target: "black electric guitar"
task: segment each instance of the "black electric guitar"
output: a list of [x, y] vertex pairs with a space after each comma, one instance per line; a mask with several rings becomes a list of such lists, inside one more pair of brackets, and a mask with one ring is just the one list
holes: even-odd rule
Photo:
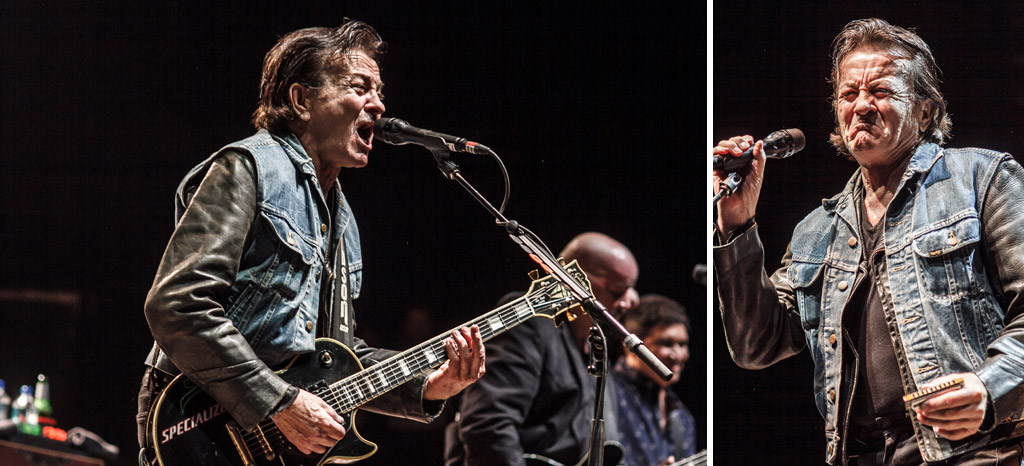
[[[292, 466], [354, 463], [375, 453], [377, 446], [361, 437], [355, 427], [354, 418], [357, 408], [424, 372], [438, 367], [448, 359], [444, 344], [451, 332], [447, 332], [417, 346], [364, 369], [351, 350], [335, 340], [317, 339], [315, 352], [294, 358], [279, 374], [287, 382], [317, 395], [333, 407], [344, 419], [347, 432], [344, 438], [325, 453], [304, 455], [288, 441], [268, 417], [251, 431], [244, 431], [218, 403], [180, 374], [156, 397], [146, 425], [146, 447], [160, 466], [226, 466], [275, 465]], [[523, 296], [461, 326], [478, 325], [483, 340], [488, 340], [536, 316], [551, 318], [556, 326], [575, 316], [567, 311], [580, 305], [563, 283], [550, 276], [538, 279], [535, 274], [529, 291]], [[590, 285], [583, 270], [573, 261], [564, 268], [588, 289]]]

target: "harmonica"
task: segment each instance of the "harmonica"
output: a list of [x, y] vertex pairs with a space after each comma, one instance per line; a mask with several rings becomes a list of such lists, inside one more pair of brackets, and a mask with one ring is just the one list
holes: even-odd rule
[[964, 387], [964, 378], [957, 378], [950, 381], [905, 395], [902, 399], [910, 409], [914, 409], [922, 403], [930, 398], [949, 391]]

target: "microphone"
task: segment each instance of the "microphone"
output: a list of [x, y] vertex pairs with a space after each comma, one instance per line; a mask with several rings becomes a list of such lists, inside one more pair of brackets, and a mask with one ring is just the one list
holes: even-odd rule
[[[789, 157], [804, 149], [806, 142], [805, 136], [800, 129], [792, 128], [773, 132], [763, 139], [763, 150], [766, 158], [780, 159]], [[725, 155], [715, 155], [713, 162], [713, 169], [728, 172], [734, 172], [750, 164], [753, 159], [753, 145], [739, 156]]]
[[440, 144], [452, 152], [463, 152], [484, 155], [492, 154], [492, 150], [483, 145], [467, 139], [440, 133], [415, 127], [403, 120], [396, 118], [380, 118], [373, 124], [376, 137], [386, 143], [394, 145], [415, 144], [431, 149], [436, 147]]
[[706, 286], [707, 282], [707, 264], [696, 264], [693, 268], [691, 273], [691, 277], [695, 283]]

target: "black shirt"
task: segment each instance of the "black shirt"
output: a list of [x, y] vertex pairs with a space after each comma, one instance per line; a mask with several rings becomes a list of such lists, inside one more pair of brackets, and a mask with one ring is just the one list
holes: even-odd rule
[[904, 393], [892, 337], [889, 331], [879, 289], [879, 274], [885, 274], [884, 218], [872, 226], [868, 220], [862, 187], [856, 191], [855, 201], [858, 207], [862, 254], [859, 275], [853, 295], [844, 315], [844, 326], [858, 356], [857, 365], [856, 386], [852, 395], [852, 404], [848, 421], [849, 451], [854, 453], [880, 450], [887, 435], [913, 444], [913, 429], [902, 400]]

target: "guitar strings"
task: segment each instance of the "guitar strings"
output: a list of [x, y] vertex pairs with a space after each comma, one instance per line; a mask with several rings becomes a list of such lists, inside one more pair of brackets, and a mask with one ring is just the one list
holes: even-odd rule
[[[340, 389], [343, 403], [333, 407], [343, 412], [347, 412], [384, 393], [383, 387], [377, 388], [372, 384], [371, 379], [383, 376], [389, 385], [403, 382], [432, 367], [440, 366], [447, 358], [447, 354], [444, 350], [443, 339], [447, 337], [446, 333], [440, 335], [433, 340], [424, 343], [405, 352], [408, 356], [397, 355], [367, 369], [365, 374], [358, 373], [331, 385], [332, 389]], [[491, 328], [489, 321], [492, 316], [498, 316], [502, 324], [501, 331], [507, 330], [510, 324], [517, 324], [529, 318], [533, 317], [536, 313], [526, 299], [520, 299], [503, 306], [467, 324], [480, 326], [482, 338], [488, 339], [501, 332]], [[364, 392], [374, 395], [360, 403], [349, 396], [353, 388], [360, 393]], [[550, 294], [553, 289], [558, 288], [558, 284], [550, 284], [523, 298], [529, 298], [541, 293]], [[523, 319], [516, 318], [523, 310], [530, 311]], [[413, 363], [403, 371], [399, 362]], [[434, 357], [432, 362], [425, 354], [428, 350]]]
[[671, 466], [707, 466], [707, 458], [708, 454], [706, 450], [704, 450], [694, 455], [684, 459], [678, 462], [672, 463]]
[[[412, 378], [415, 374], [405, 376], [397, 365], [397, 361], [386, 360], [379, 364], [372, 366], [361, 377], [354, 377], [358, 373], [334, 384], [329, 385], [326, 389], [330, 394], [334, 401], [328, 403], [339, 412], [346, 413], [356, 408], [356, 401], [349, 396], [352, 390], [345, 390], [346, 386], [357, 386], [377, 373], [383, 373], [389, 384], [397, 384], [403, 377]], [[472, 323], [480, 326], [483, 339], [492, 337], [493, 330], [489, 324], [489, 316], [498, 315], [504, 329], [511, 323], [518, 323], [514, 317], [519, 315], [520, 311], [516, 309], [517, 302], [515, 301], [486, 314]], [[418, 349], [425, 350], [428, 346], [432, 346], [429, 350], [435, 353], [435, 357], [439, 352], [443, 355], [435, 358], [437, 365], [443, 364], [448, 355], [443, 351], [443, 340], [439, 341], [429, 341], [408, 351], [415, 355], [413, 359], [414, 367], [409, 369], [410, 374], [417, 371], [422, 366], [424, 371], [429, 366], [422, 351], [414, 352]], [[279, 428], [272, 421], [259, 423], [260, 429], [268, 440], [272, 437], [276, 441], [281, 440]], [[257, 432], [251, 432], [243, 435], [247, 447], [253, 449], [255, 442], [255, 447], [263, 449]], [[367, 391], [374, 394], [383, 393], [370, 387]], [[323, 389], [313, 394], [323, 399]], [[528, 309], [533, 310], [529, 304], [524, 304]], [[547, 287], [544, 291], [550, 291], [551, 287]], [[438, 339], [448, 334], [441, 334]], [[341, 396], [337, 395], [340, 390]], [[364, 401], [369, 402], [371, 398]]]
[[[448, 360], [443, 341], [448, 334], [444, 333], [405, 352], [387, 359], [382, 362], [311, 393], [327, 402], [337, 411], [345, 414], [387, 392], [384, 387], [376, 388], [370, 380], [374, 376], [383, 375], [388, 385], [396, 385], [414, 377], [430, 368], [439, 366]], [[540, 295], [552, 295], [553, 290], [561, 286], [553, 282], [539, 289], [463, 325], [467, 326], [476, 325], [480, 328], [482, 339], [487, 340], [537, 315], [536, 310], [528, 299]], [[285, 439], [275, 423], [269, 419], [258, 423], [258, 429], [242, 434], [243, 440], [249, 450], [266, 451], [259, 437], [260, 431], [268, 443], [282, 443]], [[489, 324], [492, 316], [499, 317], [501, 329], [495, 329]], [[363, 395], [361, 402], [350, 396], [353, 390], [361, 394], [368, 393], [373, 396]], [[398, 362], [408, 361], [413, 365], [403, 372]], [[435, 356], [432, 362], [424, 354], [428, 349]], [[325, 394], [329, 394], [333, 401], [325, 400]], [[404, 353], [412, 357], [402, 357]]]
[[[433, 341], [424, 343], [410, 350], [414, 355], [414, 368], [409, 368], [410, 376], [403, 373], [399, 376], [399, 370], [394, 361], [387, 360], [370, 368], [367, 372], [383, 373], [390, 384], [396, 384], [403, 378], [411, 378], [435, 364], [439, 366], [445, 362], [447, 355], [443, 350], [443, 339], [439, 342]], [[348, 396], [351, 390], [341, 390], [345, 403], [339, 399], [337, 389], [339, 385], [353, 385], [357, 387], [360, 382], [371, 383], [367, 380], [374, 374], [368, 373], [350, 380], [351, 376], [312, 394], [324, 399], [325, 391], [329, 393], [334, 402], [327, 401], [334, 409], [346, 413], [356, 408], [354, 400]], [[510, 323], [518, 324], [525, 320], [516, 319], [520, 313], [514, 301], [491, 312], [471, 323], [480, 326], [482, 338], [490, 338], [495, 334], [489, 323], [489, 316], [497, 315], [501, 321], [503, 330], [507, 329]], [[271, 421], [258, 424], [268, 442], [272, 439], [276, 442], [283, 440], [280, 429]], [[251, 450], [255, 447], [264, 450], [263, 444], [260, 440], [257, 432], [252, 432], [243, 435], [247, 447]], [[425, 350], [429, 348], [435, 355], [435, 363], [430, 363], [422, 352], [413, 352], [417, 349]], [[364, 404], [382, 393], [371, 386], [363, 388], [376, 396], [364, 400]], [[524, 299], [524, 305], [529, 311], [534, 310]], [[536, 312], [530, 312], [526, 318], [532, 318]], [[446, 337], [445, 333], [437, 338]], [[485, 336], [485, 331], [490, 334]]]

